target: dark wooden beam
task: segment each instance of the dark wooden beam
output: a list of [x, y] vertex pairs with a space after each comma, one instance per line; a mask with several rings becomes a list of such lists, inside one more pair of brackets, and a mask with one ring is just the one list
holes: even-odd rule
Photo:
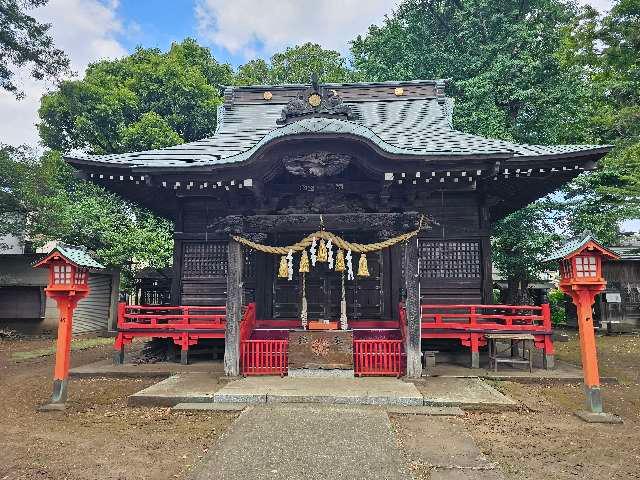
[[[311, 232], [320, 228], [320, 214], [290, 214], [286, 215], [265, 215], [245, 216], [233, 215], [227, 216], [208, 226], [208, 231], [212, 233], [227, 233], [231, 234], [267, 232], [296, 232], [300, 231]], [[325, 230], [342, 231], [367, 231], [390, 230], [404, 232], [417, 228], [421, 214], [415, 212], [405, 213], [364, 213], [342, 214], [322, 214]]]
[[241, 246], [238, 242], [231, 240], [228, 246], [227, 300], [226, 301], [226, 321], [225, 338], [224, 371], [227, 376], [238, 376], [240, 373], [239, 358], [240, 344], [240, 323], [242, 316], [243, 298], [243, 254]]

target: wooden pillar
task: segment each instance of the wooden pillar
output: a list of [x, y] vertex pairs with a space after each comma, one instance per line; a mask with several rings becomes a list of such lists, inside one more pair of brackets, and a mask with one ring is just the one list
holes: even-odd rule
[[420, 289], [418, 257], [418, 239], [415, 237], [408, 240], [405, 245], [404, 266], [406, 294], [406, 302], [405, 302], [407, 322], [407, 335], [405, 347], [407, 366], [406, 374], [408, 378], [420, 378], [422, 374], [421, 351], [421, 329], [420, 306]]
[[238, 376], [240, 372], [239, 365], [239, 353], [240, 341], [239, 326], [242, 315], [243, 279], [242, 281], [243, 265], [243, 255], [241, 245], [234, 240], [230, 240], [228, 246], [227, 286], [226, 305], [226, 321], [225, 340], [224, 371], [227, 376]]

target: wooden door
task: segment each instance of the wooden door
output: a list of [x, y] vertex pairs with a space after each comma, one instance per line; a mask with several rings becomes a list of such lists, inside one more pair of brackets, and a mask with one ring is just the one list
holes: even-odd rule
[[[367, 255], [370, 277], [357, 277], [353, 280], [345, 280], [345, 289], [347, 304], [347, 315], [350, 320], [368, 319], [375, 320], [385, 318], [385, 303], [384, 259], [389, 256], [382, 252]], [[308, 316], [310, 320], [322, 319], [337, 320], [340, 314], [341, 286], [341, 274], [329, 269], [327, 263], [317, 263], [306, 276], [306, 291], [308, 310]], [[302, 283], [301, 275], [297, 271], [299, 258], [297, 254], [294, 263], [294, 274], [292, 280], [276, 278], [273, 280], [272, 309], [274, 319], [286, 319], [299, 318], [301, 301]], [[357, 263], [360, 255], [354, 255], [354, 273], [357, 273]], [[277, 272], [280, 259], [274, 257], [274, 272]]]

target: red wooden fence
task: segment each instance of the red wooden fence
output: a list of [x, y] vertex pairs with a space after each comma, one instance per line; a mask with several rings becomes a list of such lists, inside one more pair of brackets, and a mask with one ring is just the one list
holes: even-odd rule
[[354, 340], [353, 350], [354, 358], [354, 373], [358, 376], [393, 376], [400, 377], [403, 373], [403, 355], [402, 340]]
[[123, 362], [124, 354], [124, 346], [132, 341], [134, 337], [165, 338], [170, 338], [181, 347], [182, 359], [186, 364], [189, 347], [197, 344], [200, 339], [207, 338], [224, 338], [226, 323], [226, 306], [159, 306], [127, 305], [121, 302], [118, 306], [118, 333], [115, 340], [114, 349], [119, 351], [119, 362]]
[[241, 374], [245, 376], [270, 375], [276, 375], [285, 376], [287, 373], [287, 367], [288, 363], [287, 358], [288, 340], [243, 340], [240, 346]]

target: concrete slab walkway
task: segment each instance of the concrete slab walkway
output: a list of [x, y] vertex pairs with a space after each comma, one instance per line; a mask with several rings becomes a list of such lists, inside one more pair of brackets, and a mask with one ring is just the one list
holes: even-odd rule
[[496, 410], [510, 410], [517, 409], [518, 403], [501, 393], [481, 379], [475, 378], [434, 377], [421, 380], [419, 388], [424, 397], [424, 404], [432, 406], [457, 406], [466, 410], [481, 410], [485, 411]]
[[269, 403], [322, 403], [372, 405], [423, 405], [423, 397], [414, 385], [394, 378], [375, 377], [369, 378], [341, 378], [251, 377], [230, 382], [213, 395], [214, 402]]
[[381, 409], [340, 405], [308, 405], [274, 404], [250, 408], [243, 412], [215, 449], [191, 476], [190, 480], [299, 479], [311, 480], [340, 479], [370, 479], [411, 480], [393, 434], [387, 414]]

